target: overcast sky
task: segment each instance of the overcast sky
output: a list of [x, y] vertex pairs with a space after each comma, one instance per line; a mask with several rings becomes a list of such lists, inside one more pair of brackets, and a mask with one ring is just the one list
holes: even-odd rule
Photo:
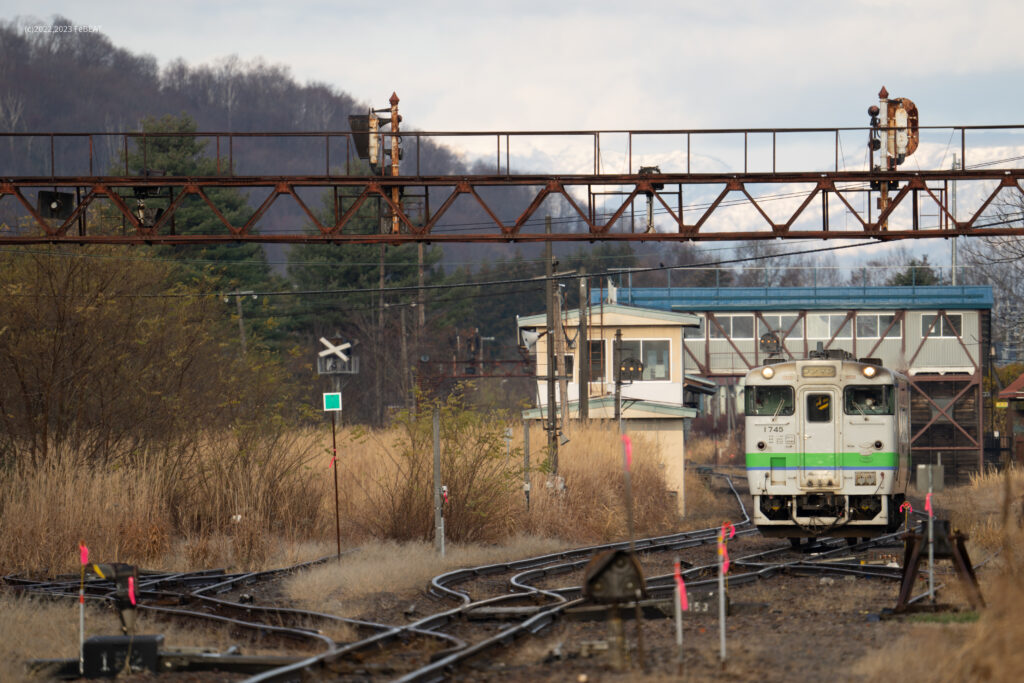
[[116, 45], [155, 56], [162, 66], [176, 57], [196, 66], [232, 55], [287, 65], [299, 82], [323, 81], [375, 106], [385, 106], [392, 91], [398, 92], [405, 121], [419, 130], [552, 130], [723, 127], [862, 126], [881, 85], [918, 103], [922, 124], [1018, 123], [1022, 113], [1024, 57], [1024, 3], [953, 0], [827, 2], [822, 0], [625, 2], [559, 0], [330, 2], [313, 0], [178, 0], [158, 6], [148, 2], [70, 1], [0, 0], [0, 12], [5, 18], [65, 16], [77, 24], [99, 27]]

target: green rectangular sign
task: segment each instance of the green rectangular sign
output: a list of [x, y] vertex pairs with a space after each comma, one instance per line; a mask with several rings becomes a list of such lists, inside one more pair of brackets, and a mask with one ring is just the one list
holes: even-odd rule
[[340, 392], [336, 393], [323, 393], [323, 399], [324, 411], [342, 411], [342, 396]]

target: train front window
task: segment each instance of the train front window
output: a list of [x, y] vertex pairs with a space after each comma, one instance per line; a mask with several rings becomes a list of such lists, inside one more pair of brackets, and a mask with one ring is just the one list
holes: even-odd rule
[[879, 385], [869, 386], [854, 385], [845, 387], [844, 394], [844, 412], [848, 415], [894, 415], [894, 394], [891, 386]]
[[745, 411], [747, 415], [768, 416], [789, 416], [794, 414], [794, 392], [791, 386], [748, 386], [746, 392], [746, 402]]

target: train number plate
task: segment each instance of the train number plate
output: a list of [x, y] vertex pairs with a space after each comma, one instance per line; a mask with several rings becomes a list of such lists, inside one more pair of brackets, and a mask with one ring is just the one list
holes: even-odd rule
[[801, 375], [804, 377], [836, 377], [836, 366], [806, 366], [801, 369]]

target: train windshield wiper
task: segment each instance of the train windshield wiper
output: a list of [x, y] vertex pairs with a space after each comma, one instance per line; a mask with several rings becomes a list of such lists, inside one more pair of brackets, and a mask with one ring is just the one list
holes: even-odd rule
[[783, 408], [785, 401], [783, 398], [780, 398], [776, 409], [772, 417], [772, 421], [774, 422]]

